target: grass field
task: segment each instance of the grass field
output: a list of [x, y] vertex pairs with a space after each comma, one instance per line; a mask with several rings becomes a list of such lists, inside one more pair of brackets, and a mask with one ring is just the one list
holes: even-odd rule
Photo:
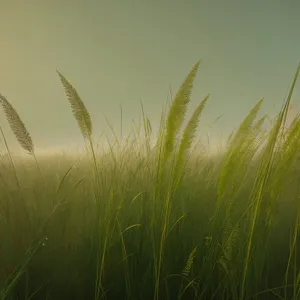
[[[212, 159], [200, 146], [194, 147], [196, 131], [209, 99], [209, 95], [200, 102], [190, 119], [184, 124], [194, 82], [200, 64], [198, 61], [186, 77], [168, 109], [162, 112], [159, 133], [153, 133], [150, 121], [142, 109], [143, 136], [131, 135], [121, 143], [116, 137], [106, 152], [96, 151], [92, 136], [92, 122], [89, 114], [75, 89], [63, 75], [57, 72], [86, 145], [86, 151], [77, 157], [66, 154], [58, 154], [44, 159], [36, 154], [33, 141], [15, 109], [4, 96], [0, 95], [1, 104], [8, 122], [21, 147], [28, 153], [26, 158], [14, 157], [1, 129], [6, 154], [0, 160], [0, 299], [144, 299], [162, 300], [185, 299], [300, 299], [299, 231], [300, 227], [300, 118], [298, 114], [286, 130], [285, 123], [293, 92], [300, 70], [298, 65], [288, 96], [269, 130], [264, 124], [266, 116], [257, 119], [263, 99], [256, 104], [245, 118], [238, 130], [231, 135], [225, 152]], [[155, 136], [157, 143], [153, 146], [149, 141]]]

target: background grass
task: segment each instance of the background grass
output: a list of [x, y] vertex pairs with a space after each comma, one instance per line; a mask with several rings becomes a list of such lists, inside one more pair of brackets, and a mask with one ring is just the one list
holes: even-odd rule
[[66, 154], [58, 154], [43, 159], [36, 156], [31, 138], [16, 111], [3, 95], [0, 99], [8, 121], [21, 146], [29, 153], [28, 157], [14, 157], [5, 142], [7, 155], [2, 156], [0, 162], [0, 299], [295, 299], [300, 298], [299, 245], [298, 235], [300, 220], [299, 162], [300, 120], [298, 114], [288, 129], [284, 125], [294, 87], [300, 71], [298, 67], [288, 96], [271, 129], [267, 131], [264, 126], [265, 117], [257, 118], [263, 99], [256, 104], [237, 130], [230, 137], [225, 153], [213, 158], [194, 139], [197, 127], [206, 104], [210, 102], [209, 95], [200, 102], [191, 118], [182, 129], [194, 81], [201, 62], [197, 62], [187, 76], [168, 109], [161, 114], [161, 126], [154, 146], [149, 143], [153, 136], [151, 124], [142, 107], [144, 137], [133, 135], [123, 139], [123, 144], [115, 138], [106, 152], [97, 151], [92, 138], [92, 121], [77, 91], [59, 71], [59, 76], [86, 144], [86, 151], [77, 157]]

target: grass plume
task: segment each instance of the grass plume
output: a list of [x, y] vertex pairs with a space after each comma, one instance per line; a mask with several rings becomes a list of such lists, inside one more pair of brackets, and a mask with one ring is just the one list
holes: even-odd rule
[[0, 101], [2, 106], [4, 110], [5, 115], [14, 134], [19, 143], [23, 149], [31, 154], [35, 153], [34, 152], [34, 146], [30, 135], [25, 126], [25, 125], [19, 116], [17, 112], [7, 99], [2, 95], [0, 93]]
[[84, 138], [91, 138], [92, 132], [92, 124], [91, 120], [90, 115], [83, 102], [75, 89], [69, 82], [65, 77], [63, 74], [58, 71], [57, 71], [64, 89], [67, 96], [72, 109], [73, 114]]

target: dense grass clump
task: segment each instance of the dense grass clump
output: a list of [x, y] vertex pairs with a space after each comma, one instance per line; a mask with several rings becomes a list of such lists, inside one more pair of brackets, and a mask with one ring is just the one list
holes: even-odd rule
[[13, 133], [29, 157], [17, 158], [12, 154], [0, 127], [6, 151], [0, 162], [0, 299], [154, 299], [300, 299], [299, 233], [300, 225], [299, 155], [300, 143], [300, 115], [296, 116], [287, 129], [285, 125], [292, 95], [300, 70], [298, 65], [288, 96], [271, 129], [264, 127], [265, 116], [257, 118], [264, 99], [258, 101], [235, 132], [230, 136], [225, 153], [213, 158], [195, 144], [196, 131], [203, 111], [210, 100], [209, 94], [199, 103], [191, 117], [183, 127], [192, 90], [200, 62], [197, 62], [185, 79], [174, 98], [168, 112], [163, 111], [155, 145], [149, 143], [153, 137], [151, 122], [142, 109], [143, 126], [145, 139], [143, 145], [137, 136], [129, 136], [122, 145], [117, 139], [110, 143], [108, 152], [99, 152], [94, 145], [91, 117], [77, 91], [61, 72], [57, 72], [86, 145], [86, 149], [78, 158], [64, 153], [43, 159], [36, 155], [32, 138], [15, 109], [5, 97], [0, 94], [0, 102]]

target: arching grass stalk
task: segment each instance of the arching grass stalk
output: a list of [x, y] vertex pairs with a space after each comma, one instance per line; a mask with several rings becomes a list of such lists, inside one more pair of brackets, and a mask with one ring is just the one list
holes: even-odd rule
[[[33, 157], [35, 161], [37, 168], [42, 180], [44, 187], [46, 187], [44, 178], [35, 154], [33, 141], [23, 122], [18, 114], [16, 110], [11, 104], [4, 96], [0, 94], [0, 101], [2, 106], [4, 110], [5, 115], [10, 127], [18, 141], [21, 147]], [[32, 241], [32, 245], [25, 254], [25, 261], [18, 266], [11, 274], [9, 278], [7, 278], [6, 285], [0, 292], [1, 296], [4, 299], [8, 295], [24, 273], [26, 268], [34, 255], [38, 248], [44, 240], [41, 236], [43, 234], [46, 224], [57, 208], [62, 203], [59, 203], [57, 207], [53, 205], [52, 210], [49, 215], [41, 226], [39, 230], [36, 234]], [[14, 211], [20, 213], [22, 205], [24, 207], [24, 211], [28, 220], [28, 224], [30, 225], [30, 220], [28, 212], [25, 205], [25, 200], [20, 184], [14, 162], [13, 161], [9, 147], [2, 128], [0, 125], [0, 130], [6, 147], [11, 166], [12, 166], [15, 179], [16, 183], [21, 195], [22, 201], [18, 203], [13, 203]], [[22, 215], [15, 215], [16, 220], [20, 220]], [[20, 237], [18, 234], [18, 240]]]
[[[169, 113], [167, 118], [163, 142], [163, 147], [160, 151], [161, 155], [161, 160], [158, 165], [157, 176], [158, 174], [158, 184], [164, 179], [163, 173], [167, 165], [169, 159], [174, 150], [179, 131], [184, 121], [188, 105], [190, 101], [190, 97], [194, 82], [200, 63], [200, 61], [195, 64], [178, 91], [171, 105]], [[172, 194], [172, 190], [174, 179], [174, 172], [172, 171], [167, 187], [164, 203], [163, 214], [163, 218], [158, 252], [155, 283], [154, 300], [158, 300], [159, 298], [160, 277], [162, 265], [165, 241], [167, 233], [171, 204], [170, 202]], [[172, 168], [175, 168], [174, 162]]]
[[254, 206], [251, 224], [250, 227], [250, 231], [245, 259], [244, 268], [241, 287], [240, 295], [240, 299], [244, 299], [245, 291], [245, 286], [250, 258], [250, 254], [252, 249], [252, 242], [254, 234], [254, 231], [259, 212], [261, 202], [273, 162], [274, 156], [274, 152], [277, 139], [280, 133], [280, 129], [285, 126], [285, 120], [291, 100], [292, 95], [300, 72], [300, 64], [299, 64], [296, 71], [291, 87], [289, 91], [288, 96], [280, 113], [276, 123], [270, 134], [266, 150], [256, 177], [253, 189], [253, 198]]
[[[3, 108], [5, 115], [10, 127], [14, 134], [21, 147], [34, 158], [38, 171], [40, 174], [44, 188], [47, 187], [46, 186], [43, 174], [41, 170], [35, 154], [33, 141], [29, 133], [19, 115], [16, 110], [6, 98], [0, 93], [0, 102]], [[18, 186], [21, 192], [19, 183], [16, 172], [8, 146], [3, 133], [2, 129], [1, 127], [1, 132], [5, 142], [5, 145], [8, 151], [9, 158], [12, 164]], [[24, 197], [22, 196], [22, 197], [24, 201]]]
[[[45, 187], [45, 182], [41, 171], [38, 163], [36, 159], [34, 149], [34, 145], [30, 135], [25, 126], [19, 115], [15, 109], [7, 99], [0, 93], [0, 102], [4, 111], [5, 115], [10, 127], [19, 143], [22, 148], [32, 156], [34, 157], [36, 164], [42, 179]], [[30, 220], [28, 212], [25, 205], [25, 200], [20, 184], [17, 174], [16, 168], [11, 155], [11, 152], [8, 146], [2, 127], [0, 129], [7, 151], [8, 155], [13, 171], [17, 186], [19, 190], [22, 199], [21, 203], [14, 203], [15, 212], [20, 212], [21, 206], [23, 206], [27, 219], [29, 226], [30, 224]], [[16, 217], [17, 219], [21, 218], [20, 215]]]
[[34, 158], [37, 167], [42, 179], [44, 185], [45, 187], [45, 181], [35, 154], [33, 141], [29, 133], [19, 115], [16, 110], [11, 104], [4, 96], [0, 94], [0, 101], [2, 106], [4, 110], [5, 115], [10, 127], [18, 141], [21, 147]]
[[86, 144], [87, 149], [89, 148], [92, 154], [93, 165], [94, 173], [94, 179], [93, 183], [96, 202], [96, 216], [94, 249], [93, 249], [97, 256], [96, 280], [95, 285], [95, 300], [98, 300], [100, 297], [100, 293], [102, 289], [102, 278], [104, 270], [104, 262], [106, 253], [107, 243], [107, 237], [106, 236], [102, 251], [102, 256], [101, 261], [98, 253], [100, 248], [100, 237], [98, 233], [101, 218], [100, 217], [101, 212], [100, 209], [100, 198], [99, 175], [95, 153], [92, 138], [92, 122], [89, 113], [84, 104], [84, 103], [75, 89], [64, 76], [58, 71], [57, 71], [72, 109], [73, 114], [77, 122], [78, 126], [81, 131], [83, 137]]

